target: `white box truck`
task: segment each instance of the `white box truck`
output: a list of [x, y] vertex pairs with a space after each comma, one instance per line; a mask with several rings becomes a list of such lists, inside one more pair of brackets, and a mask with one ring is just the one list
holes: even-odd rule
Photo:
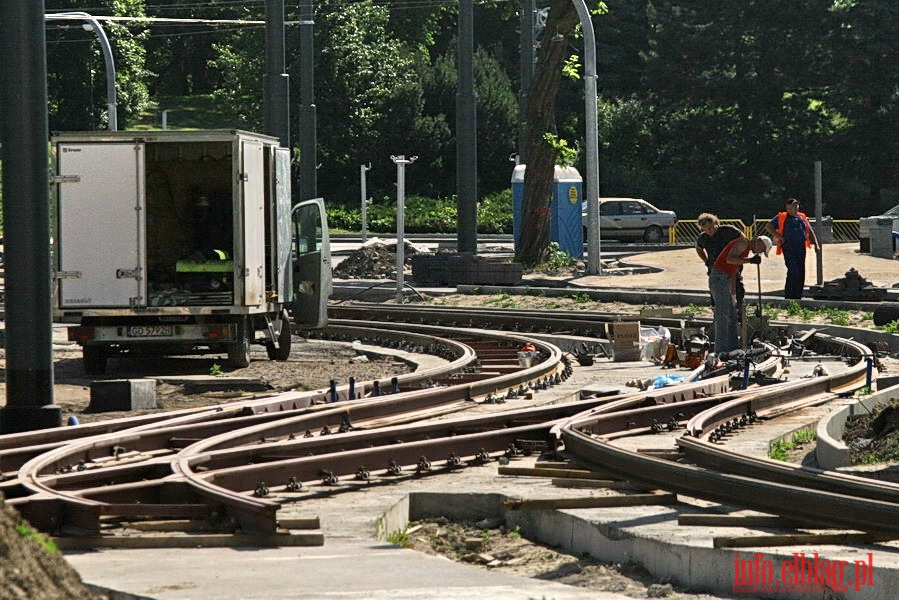
[[57, 133], [52, 137], [55, 171], [55, 232], [54, 257], [56, 266], [55, 319], [78, 324], [69, 328], [69, 339], [82, 345], [85, 371], [90, 374], [104, 373], [108, 358], [117, 355], [223, 353], [231, 367], [247, 367], [252, 343], [264, 344], [272, 360], [287, 360], [292, 339], [288, 310], [292, 310], [298, 327], [317, 328], [325, 326], [331, 278], [328, 232], [322, 199], [292, 205], [290, 189], [290, 154], [275, 138], [241, 131], [96, 132]]

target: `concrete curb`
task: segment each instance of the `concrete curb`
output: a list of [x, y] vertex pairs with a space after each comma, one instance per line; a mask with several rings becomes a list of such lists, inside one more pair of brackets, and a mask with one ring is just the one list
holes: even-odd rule
[[865, 397], [854, 403], [843, 407], [831, 413], [820, 420], [817, 426], [816, 460], [821, 469], [829, 470], [851, 466], [849, 448], [841, 441], [844, 433], [846, 420], [852, 416], [870, 414], [876, 406], [899, 398], [899, 384], [888, 388]]
[[[542, 510], [507, 510], [502, 506], [507, 497], [501, 494], [417, 492], [405, 497], [386, 512], [378, 524], [380, 535], [404, 529], [409, 522], [437, 517], [469, 521], [493, 519], [503, 523], [509, 530], [519, 526], [527, 537], [574, 555], [588, 554], [599, 561], [640, 564], [659, 580], [670, 581], [707, 593], [726, 595], [737, 593], [791, 600], [807, 600], [811, 596], [839, 599], [848, 597], [869, 600], [893, 600], [899, 585], [899, 572], [877, 549], [871, 554], [853, 549], [835, 556], [827, 549], [763, 547], [744, 549], [712, 548], [711, 538], [715, 535], [733, 535], [733, 529], [693, 533], [677, 524], [679, 510], [675, 507], [631, 507], [624, 509]], [[782, 584], [752, 591], [744, 588], [764, 588], [764, 582], [747, 582], [742, 591], [735, 588], [737, 559], [744, 574], [749, 574], [755, 558], [766, 568], [770, 565], [776, 582], [798, 562], [807, 561], [809, 570], [820, 557], [821, 564], [833, 565], [845, 560], [844, 578], [838, 581], [848, 587], [845, 591], [838, 585]], [[872, 582], [855, 589], [853, 578], [863, 563], [873, 565], [867, 570]], [[820, 587], [821, 591], [813, 592], [810, 587]]]

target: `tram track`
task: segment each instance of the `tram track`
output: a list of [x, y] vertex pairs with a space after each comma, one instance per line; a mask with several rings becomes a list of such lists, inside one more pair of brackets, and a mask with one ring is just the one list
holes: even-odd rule
[[[5, 476], [0, 489], [34, 525], [46, 531], [98, 536], [108, 522], [138, 519], [218, 519], [230, 531], [274, 534], [279, 531], [278, 511], [283, 501], [301, 501], [303, 486], [395, 480], [399, 477], [431, 475], [527, 453], [561, 450], [572, 458], [651, 486], [738, 505], [751, 487], [754, 496], [769, 494], [794, 498], [782, 512], [771, 502], [748, 506], [789, 517], [824, 522], [824, 513], [811, 513], [807, 507], [839, 501], [842, 506], [832, 524], [860, 530], [893, 533], [894, 525], [876, 526], [879, 519], [896, 517], [893, 493], [854, 492], [851, 482], [834, 492], [824, 478], [818, 489], [798, 486], [786, 470], [766, 483], [726, 463], [727, 457], [696, 459], [716, 466], [681, 465], [616, 449], [608, 440], [620, 436], [684, 429], [692, 434], [677, 445], [689, 457], [699, 457], [728, 436], [719, 429], [739, 417], [779, 410], [804, 398], [813, 402], [863, 386], [871, 377], [868, 348], [855, 341], [810, 333], [809, 347], [851, 359], [853, 364], [826, 377], [736, 391], [728, 374], [655, 390], [585, 399], [571, 392], [562, 400], [548, 391], [565, 382], [574, 367], [559, 348], [539, 338], [493, 330], [496, 314], [480, 320], [474, 312], [448, 311], [448, 315], [410, 311], [408, 324], [370, 309], [364, 322], [336, 317], [327, 333], [329, 338], [440, 355], [445, 365], [386, 381], [370, 381], [308, 392], [291, 391], [201, 410], [166, 413], [96, 425], [67, 437], [56, 431], [24, 433], [16, 440], [0, 438], [0, 459]], [[567, 315], [551, 323], [539, 313], [530, 325], [521, 314], [508, 327], [569, 334], [576, 329]], [[759, 372], [778, 373], [785, 349], [774, 346], [754, 363]], [[578, 314], [578, 326], [596, 334], [614, 315]], [[528, 367], [518, 363], [518, 350], [527, 342], [539, 349], [540, 361]], [[543, 405], [508, 410], [500, 405], [528, 395], [546, 397]], [[655, 321], [676, 330], [675, 319]], [[776, 486], [765, 491], [752, 487], [765, 483]], [[672, 480], [663, 475], [672, 470], [681, 474]], [[467, 415], [474, 407], [491, 413]], [[852, 518], [864, 507], [867, 519]]]

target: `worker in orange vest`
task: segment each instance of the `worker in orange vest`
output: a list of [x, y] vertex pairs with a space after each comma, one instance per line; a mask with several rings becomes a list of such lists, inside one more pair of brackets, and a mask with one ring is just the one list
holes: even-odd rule
[[778, 213], [765, 225], [766, 229], [777, 245], [777, 254], [783, 254], [787, 273], [784, 292], [785, 299], [801, 299], [805, 285], [806, 248], [813, 246], [816, 252], [820, 252], [821, 247], [806, 215], [799, 211], [799, 201], [795, 198], [788, 198], [785, 203], [785, 210]]

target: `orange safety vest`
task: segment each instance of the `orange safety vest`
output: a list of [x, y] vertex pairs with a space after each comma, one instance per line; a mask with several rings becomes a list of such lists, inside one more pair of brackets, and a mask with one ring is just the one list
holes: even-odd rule
[[[783, 211], [778, 213], [778, 220], [777, 233], [779, 237], [777, 244], [776, 254], [782, 254], [783, 235], [785, 222], [789, 212]], [[805, 243], [806, 248], [812, 247], [809, 240], [811, 233], [810, 223], [805, 213], [797, 212], [797, 216], [801, 217], [805, 224], [807, 232]]]

